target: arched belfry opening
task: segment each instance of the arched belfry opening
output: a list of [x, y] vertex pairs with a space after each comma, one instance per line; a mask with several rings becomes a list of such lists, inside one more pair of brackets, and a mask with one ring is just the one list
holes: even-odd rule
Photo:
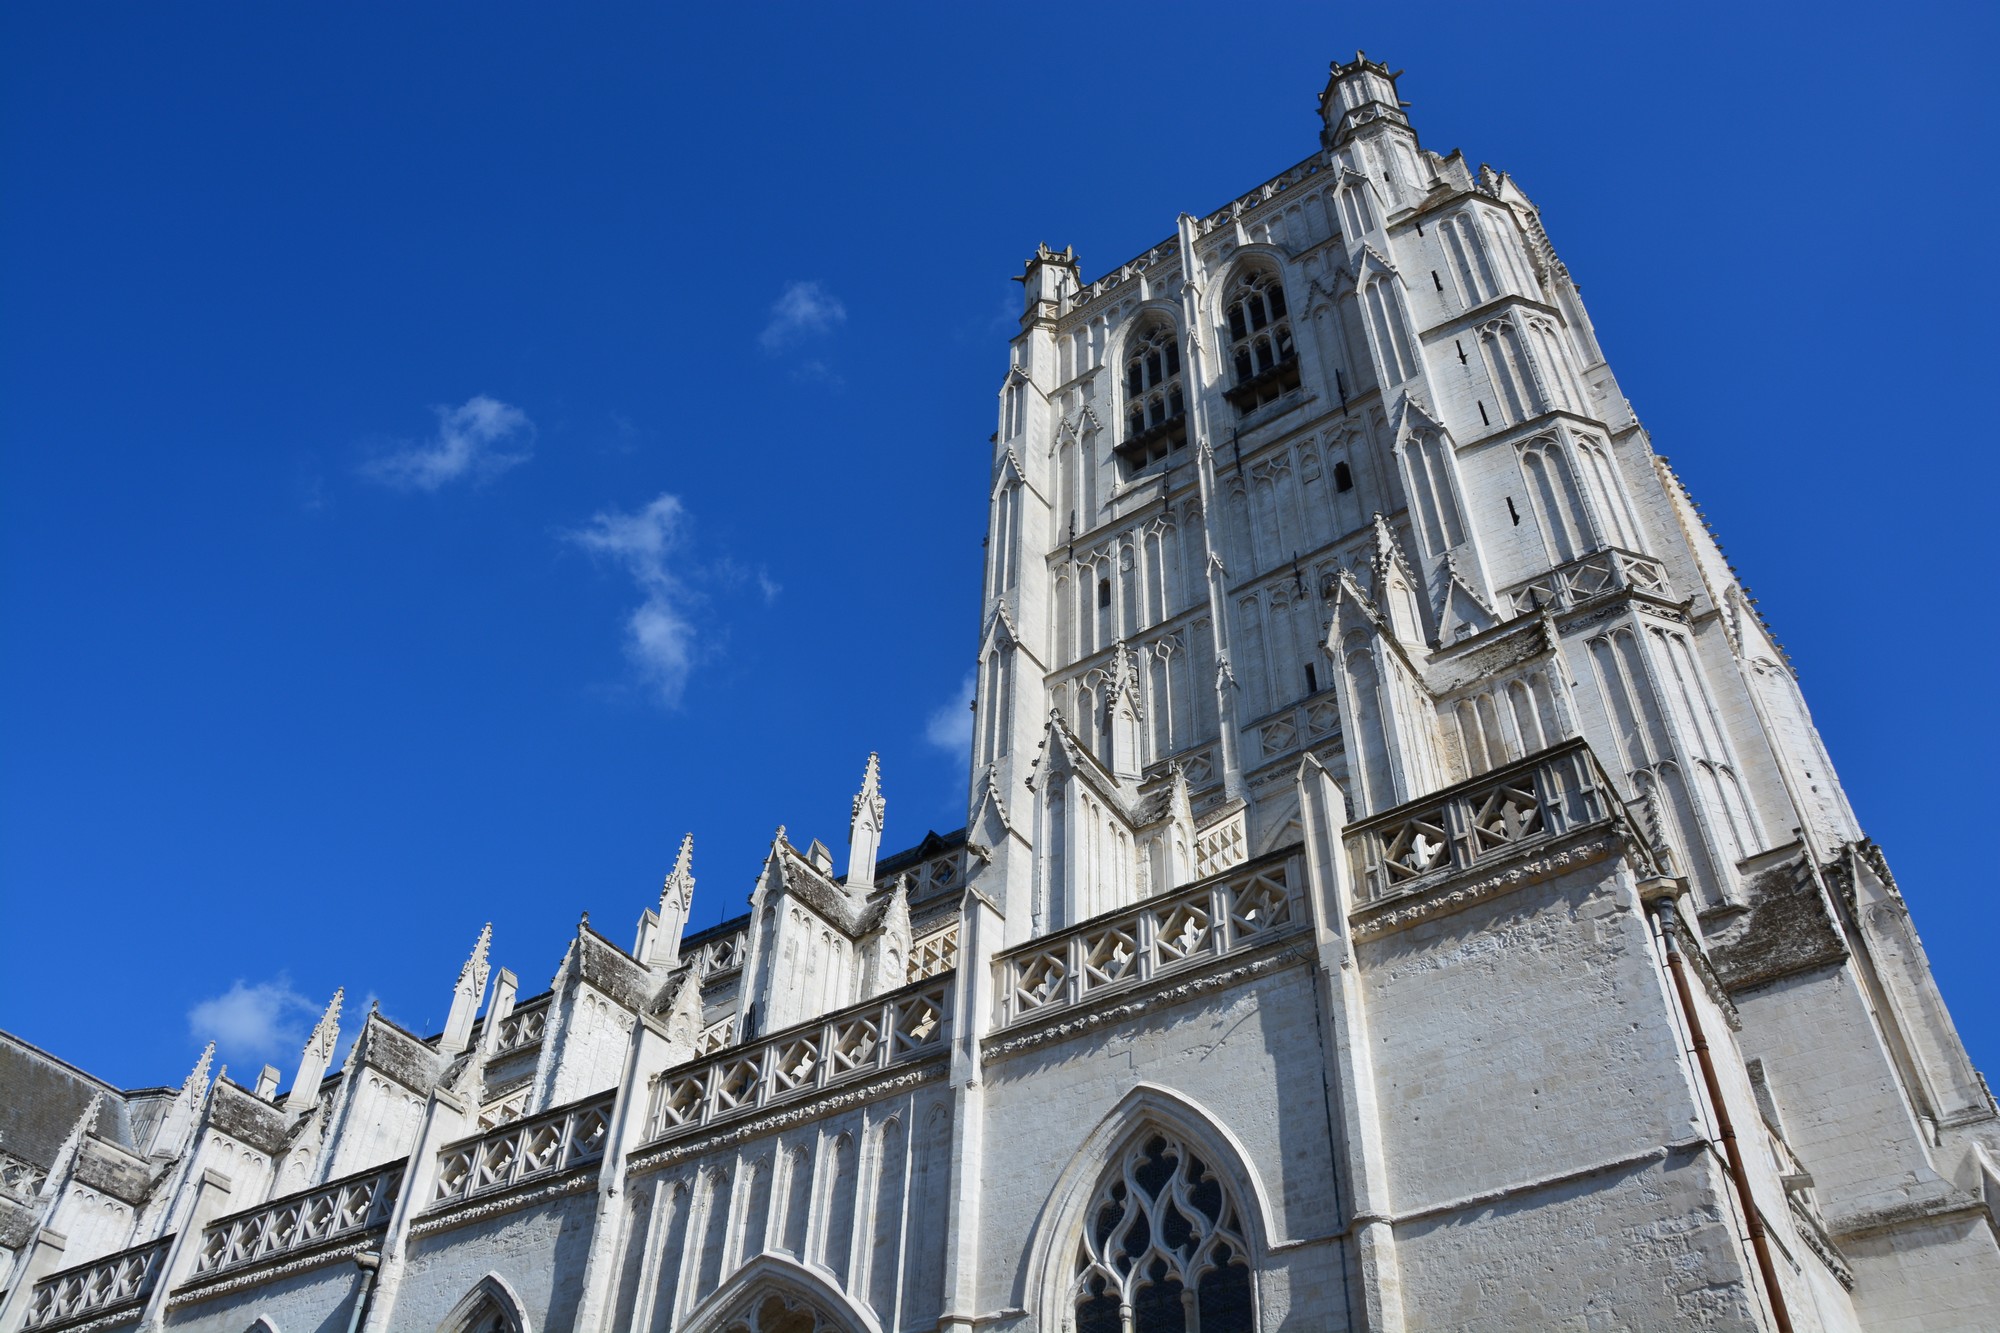
[[453, 1309], [439, 1326], [439, 1333], [533, 1333], [522, 1302], [510, 1285], [496, 1274], [489, 1273], [481, 1279]]
[[1254, 1280], [1242, 1212], [1230, 1184], [1187, 1140], [1170, 1130], [1147, 1125], [1127, 1142], [1103, 1175], [1091, 1199], [1071, 1257], [1067, 1303], [1074, 1333], [1247, 1333], [1254, 1328]]

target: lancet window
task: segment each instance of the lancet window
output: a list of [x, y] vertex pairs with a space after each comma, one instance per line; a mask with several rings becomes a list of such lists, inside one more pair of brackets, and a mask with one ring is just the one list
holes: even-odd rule
[[1468, 307], [1484, 303], [1496, 294], [1497, 286], [1473, 218], [1464, 213], [1445, 220], [1440, 229], [1444, 248], [1450, 259], [1461, 290], [1463, 303]]
[[1504, 319], [1495, 321], [1481, 329], [1480, 340], [1490, 378], [1499, 396], [1506, 422], [1518, 422], [1545, 409], [1536, 395], [1528, 366], [1528, 359], [1518, 332], [1512, 323]]
[[1583, 503], [1566, 455], [1556, 440], [1543, 438], [1531, 442], [1522, 448], [1522, 466], [1528, 482], [1528, 490], [1553, 564], [1563, 564], [1596, 548], [1597, 543], [1592, 539]]
[[1074, 1333], [1245, 1333], [1254, 1327], [1249, 1255], [1238, 1208], [1219, 1176], [1176, 1136], [1156, 1131], [1139, 1139], [1123, 1156], [1093, 1199], [1073, 1261]]
[[1229, 395], [1240, 411], [1249, 411], [1298, 385], [1297, 357], [1282, 284], [1274, 272], [1253, 268], [1236, 277], [1229, 290], [1226, 310], [1235, 383]]
[[1389, 382], [1398, 384], [1416, 374], [1417, 364], [1392, 279], [1384, 277], [1371, 282], [1364, 291], [1363, 302], [1376, 336], [1377, 350]]
[[1127, 351], [1125, 366], [1126, 408], [1126, 438], [1120, 450], [1130, 468], [1142, 467], [1163, 457], [1185, 444], [1185, 401], [1177, 331], [1167, 319], [1157, 319], [1137, 333]]

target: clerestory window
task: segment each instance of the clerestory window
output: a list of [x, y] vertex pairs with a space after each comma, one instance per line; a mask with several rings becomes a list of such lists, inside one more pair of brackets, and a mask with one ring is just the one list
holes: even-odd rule
[[1248, 1253], [1237, 1206], [1217, 1175], [1180, 1140], [1161, 1132], [1140, 1138], [1124, 1155], [1094, 1198], [1076, 1254], [1072, 1288], [1076, 1333], [1246, 1333], [1254, 1327]]

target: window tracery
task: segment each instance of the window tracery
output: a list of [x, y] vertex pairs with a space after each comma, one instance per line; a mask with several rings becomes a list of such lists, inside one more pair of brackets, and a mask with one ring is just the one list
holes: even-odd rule
[[1120, 449], [1130, 469], [1142, 468], [1185, 445], [1185, 401], [1177, 329], [1166, 319], [1157, 319], [1137, 333], [1127, 350], [1125, 365], [1126, 407], [1126, 438]]
[[1229, 287], [1226, 311], [1235, 384], [1228, 396], [1240, 411], [1248, 412], [1298, 386], [1297, 357], [1282, 283], [1273, 271], [1255, 267], [1241, 273]]
[[1135, 1141], [1100, 1187], [1090, 1207], [1076, 1252], [1071, 1289], [1075, 1333], [1244, 1333], [1254, 1327], [1248, 1251], [1237, 1205], [1217, 1174], [1176, 1136], [1154, 1131]]

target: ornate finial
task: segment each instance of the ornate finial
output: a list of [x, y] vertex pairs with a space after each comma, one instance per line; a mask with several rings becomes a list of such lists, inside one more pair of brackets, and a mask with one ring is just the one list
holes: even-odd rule
[[853, 799], [851, 811], [853, 819], [859, 820], [865, 808], [873, 812], [876, 824], [880, 824], [885, 808], [885, 802], [880, 792], [879, 775], [879, 756], [874, 752], [870, 752], [865, 768], [861, 789]]
[[216, 1043], [211, 1040], [207, 1044], [194, 1067], [183, 1083], [182, 1092], [191, 1101], [197, 1099], [206, 1086], [211, 1063], [216, 1050]]
[[479, 991], [484, 990], [489, 971], [488, 956], [493, 926], [488, 922], [482, 927], [468, 960], [462, 968], [459, 980], [461, 987]]
[[330, 1058], [336, 1042], [339, 1028], [338, 1022], [344, 998], [344, 986], [338, 988], [305, 1045], [308, 1054], [317, 1048], [321, 1054]]
[[677, 907], [684, 913], [690, 908], [695, 879], [691, 872], [693, 845], [693, 837], [691, 832], [684, 835], [671, 871], [664, 881], [660, 901], [660, 913], [665, 916], [671, 905]]

